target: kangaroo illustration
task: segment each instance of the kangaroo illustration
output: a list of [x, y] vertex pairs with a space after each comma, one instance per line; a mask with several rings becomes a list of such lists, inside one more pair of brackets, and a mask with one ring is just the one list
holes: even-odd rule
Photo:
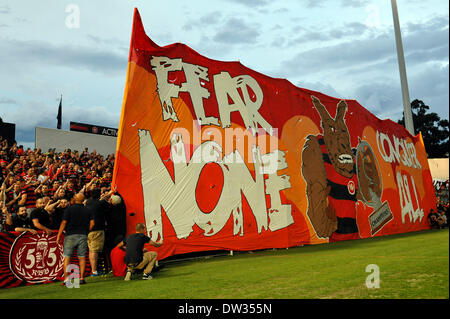
[[355, 158], [355, 150], [351, 147], [349, 131], [344, 119], [347, 109], [347, 103], [343, 100], [338, 103], [334, 119], [317, 97], [311, 96], [314, 106], [321, 118], [322, 135], [308, 135], [302, 151], [302, 174], [307, 184], [306, 188], [308, 203], [307, 214], [317, 235], [321, 237], [329, 237], [329, 241], [334, 241], [360, 238], [356, 219], [356, 202], [361, 199], [356, 171]]

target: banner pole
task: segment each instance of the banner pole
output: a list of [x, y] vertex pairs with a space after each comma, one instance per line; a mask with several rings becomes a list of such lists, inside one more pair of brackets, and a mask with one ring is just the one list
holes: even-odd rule
[[404, 108], [404, 115], [405, 127], [409, 132], [410, 134], [414, 136], [414, 127], [410, 102], [409, 92], [407, 80], [406, 71], [402, 41], [401, 36], [397, 6], [396, 0], [391, 0], [392, 9], [393, 15], [395, 36], [399, 68], [400, 77], [401, 83], [403, 104]]

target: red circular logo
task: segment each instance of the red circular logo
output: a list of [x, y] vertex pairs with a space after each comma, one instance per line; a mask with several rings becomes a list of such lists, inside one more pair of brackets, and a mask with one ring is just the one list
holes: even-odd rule
[[352, 181], [349, 181], [347, 186], [348, 188], [349, 193], [352, 195], [354, 195], [356, 190], [355, 184], [354, 181], [350, 180]]
[[92, 126], [92, 132], [94, 133], [98, 133], [98, 128], [94, 126], [93, 128]]
[[45, 232], [35, 235], [25, 232], [16, 238], [10, 249], [9, 261], [11, 272], [18, 278], [30, 283], [36, 283], [53, 280], [57, 279], [63, 269], [64, 258], [62, 245], [56, 242], [56, 233], [49, 236]]

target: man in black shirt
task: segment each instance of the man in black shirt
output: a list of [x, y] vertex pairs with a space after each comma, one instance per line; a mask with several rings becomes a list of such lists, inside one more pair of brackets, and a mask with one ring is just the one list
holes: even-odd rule
[[45, 210], [45, 203], [43, 199], [44, 198], [40, 198], [36, 200], [36, 208], [32, 210], [30, 214], [30, 218], [33, 224], [34, 229], [40, 231], [38, 230], [43, 230], [48, 234], [46, 235], [50, 235], [54, 232], [50, 229], [51, 227], [51, 221], [49, 213]]
[[13, 216], [9, 213], [6, 207], [3, 207], [3, 212], [6, 216], [6, 222], [9, 231], [23, 232], [28, 231], [32, 233], [33, 234], [37, 234], [37, 231], [32, 228], [32, 223], [29, 217], [28, 216], [26, 206], [22, 205], [23, 206], [19, 206], [17, 214]]
[[135, 269], [143, 269], [145, 266], [142, 279], [147, 280], [153, 278], [150, 274], [157, 259], [157, 253], [154, 251], [147, 251], [143, 246], [148, 243], [156, 247], [160, 247], [163, 243], [162, 241], [153, 242], [146, 234], [146, 229], [144, 223], [138, 223], [135, 228], [137, 232], [128, 236], [117, 246], [122, 249], [125, 247], [126, 251], [125, 262], [127, 265], [127, 273], [125, 277], [126, 282], [130, 280], [132, 274]]
[[69, 207], [69, 203], [67, 199], [64, 198], [59, 200], [55, 203], [46, 207], [46, 209], [51, 215], [52, 227], [50, 228], [59, 230], [60, 225], [62, 221], [63, 215], [66, 208]]
[[106, 259], [109, 265], [111, 264], [110, 256], [112, 249], [122, 242], [125, 237], [127, 232], [126, 219], [126, 206], [121, 196], [115, 188], [110, 191], [104, 193], [99, 200], [108, 206], [105, 215], [106, 222], [105, 233], [105, 251]]
[[127, 230], [126, 223], [126, 206], [123, 199], [120, 194], [113, 190], [101, 197], [104, 201], [109, 195], [108, 204], [109, 208], [107, 211], [105, 216], [107, 225], [106, 228], [106, 240], [108, 245], [109, 251], [113, 249], [119, 243], [125, 238]]
[[64, 212], [63, 219], [60, 226], [57, 237], [57, 242], [60, 242], [62, 233], [65, 229], [64, 248], [64, 285], [66, 285], [68, 275], [67, 268], [70, 264], [74, 249], [76, 249], [80, 268], [80, 284], [85, 284], [84, 275], [86, 264], [87, 242], [87, 236], [90, 228], [94, 227], [94, 222], [91, 210], [83, 205], [84, 199], [84, 194], [78, 193], [73, 198], [74, 204], [68, 207]]
[[99, 201], [101, 193], [99, 188], [94, 188], [91, 192], [90, 198], [86, 201], [86, 207], [90, 208], [92, 212], [94, 221], [94, 226], [90, 231], [88, 235], [89, 259], [92, 271], [92, 276], [98, 276], [99, 274], [97, 268], [99, 254], [103, 252], [105, 239], [105, 214], [109, 204], [105, 201]]

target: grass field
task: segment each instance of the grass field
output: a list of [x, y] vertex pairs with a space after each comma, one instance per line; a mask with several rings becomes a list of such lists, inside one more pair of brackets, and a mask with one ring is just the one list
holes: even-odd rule
[[[69, 289], [58, 283], [13, 288], [0, 290], [0, 299], [193, 299], [364, 299], [449, 299], [449, 230], [433, 230], [352, 241], [284, 249], [236, 253], [232, 256], [222, 256], [166, 263], [165, 267], [158, 272], [153, 280], [145, 281], [138, 274], [128, 283], [117, 277], [87, 278], [87, 284], [76, 288]], [[375, 264], [379, 267], [380, 287], [369, 289], [366, 285], [366, 277], [370, 275], [365, 269], [368, 264]]]

